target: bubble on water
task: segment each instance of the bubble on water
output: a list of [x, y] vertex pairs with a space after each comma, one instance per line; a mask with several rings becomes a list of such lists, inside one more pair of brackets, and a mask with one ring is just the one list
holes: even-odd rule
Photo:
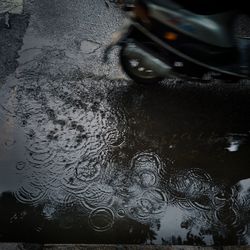
[[114, 223], [114, 214], [112, 210], [108, 208], [104, 207], [100, 207], [92, 211], [89, 216], [89, 224], [93, 230], [99, 232], [103, 232], [108, 230], [112, 228]]
[[124, 209], [118, 209], [117, 211], [117, 215], [122, 218], [125, 217], [126, 213]]

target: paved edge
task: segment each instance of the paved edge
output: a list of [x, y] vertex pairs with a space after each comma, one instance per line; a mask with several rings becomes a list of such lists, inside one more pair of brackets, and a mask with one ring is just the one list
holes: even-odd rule
[[96, 244], [92, 245], [88, 244], [42, 244], [44, 245], [25, 243], [0, 243], [0, 250], [69, 250], [106, 250], [160, 250], [250, 250], [250, 246], [220, 246], [216, 247], [190, 246], [163, 246], [143, 245], [106, 245], [102, 244], [98, 245]]

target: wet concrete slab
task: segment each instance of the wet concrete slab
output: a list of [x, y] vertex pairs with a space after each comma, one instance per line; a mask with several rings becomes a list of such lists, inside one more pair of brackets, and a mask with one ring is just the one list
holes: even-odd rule
[[0, 5], [0, 14], [3, 13], [8, 12], [14, 14], [22, 14], [23, 12], [23, 0], [1, 0]]
[[[205, 85], [172, 79], [160, 86], [150, 87], [137, 86], [121, 74], [115, 52], [111, 57], [109, 66], [102, 63], [103, 50], [110, 39], [110, 34], [122, 23], [123, 15], [112, 3], [108, 9], [103, 1], [36, 0], [28, 7], [31, 14], [29, 25], [24, 37], [16, 71], [8, 76], [0, 91], [0, 153], [0, 241], [48, 243], [123, 244], [142, 244], [140, 248], [145, 249], [144, 244], [214, 246], [250, 245], [249, 191], [250, 187], [249, 158], [250, 152], [249, 128], [250, 86], [248, 82], [238, 85], [227, 85], [216, 82]], [[53, 245], [44, 246], [53, 249]]]

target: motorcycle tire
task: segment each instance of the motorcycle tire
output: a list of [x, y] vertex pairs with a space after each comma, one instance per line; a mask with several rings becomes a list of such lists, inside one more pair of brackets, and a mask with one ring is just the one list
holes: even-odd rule
[[[131, 60], [136, 60], [136, 58], [128, 58], [128, 56], [126, 54], [126, 50], [127, 44], [123, 44], [121, 49], [120, 52], [120, 63], [124, 72], [127, 73], [125, 74], [135, 82], [139, 84], [148, 85], [156, 84], [160, 82], [165, 78], [160, 76], [154, 75], [153, 74], [151, 78], [145, 75], [144, 77], [142, 72], [136, 72], [135, 66], [134, 68], [131, 64]], [[138, 66], [137, 64], [137, 68], [139, 69]]]

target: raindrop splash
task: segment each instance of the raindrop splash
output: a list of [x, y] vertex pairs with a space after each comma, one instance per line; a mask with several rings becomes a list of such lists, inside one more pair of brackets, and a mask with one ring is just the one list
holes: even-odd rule
[[108, 230], [111, 229], [114, 223], [114, 214], [112, 210], [104, 207], [105, 208], [98, 208], [92, 211], [89, 216], [89, 224], [93, 230], [99, 232], [103, 232]]

